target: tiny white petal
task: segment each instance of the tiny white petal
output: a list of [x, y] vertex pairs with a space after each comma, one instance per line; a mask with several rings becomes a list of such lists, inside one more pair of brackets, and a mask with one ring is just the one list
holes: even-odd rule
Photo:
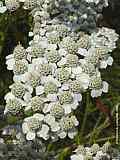
[[66, 64], [67, 63], [67, 59], [65, 58], [63, 58], [56, 64], [60, 67]]
[[0, 6], [0, 13], [2, 13], [6, 12], [7, 9], [6, 6], [2, 6], [1, 8]]
[[60, 128], [59, 123], [55, 122], [51, 124], [51, 130], [54, 132], [56, 132], [60, 130]]
[[101, 61], [100, 64], [100, 68], [106, 68], [107, 66], [107, 62], [105, 61]]
[[80, 154], [76, 155], [78, 154], [73, 155], [71, 156], [71, 160], [84, 160], [84, 156]]
[[61, 56], [65, 56], [67, 53], [67, 51], [65, 49], [61, 48], [62, 49], [58, 49], [60, 50], [58, 51]]
[[79, 92], [79, 94], [74, 94], [74, 101], [78, 102], [82, 101], [82, 96]]
[[64, 132], [59, 133], [58, 137], [59, 136], [62, 140], [63, 139], [67, 136], [67, 133], [63, 131]]
[[68, 133], [68, 137], [71, 139], [73, 139], [77, 133], [77, 131], [75, 130], [73, 131], [69, 131]]
[[25, 2], [25, 0], [19, 0], [19, 2]]
[[47, 124], [52, 125], [55, 121], [55, 117], [49, 114], [45, 116], [44, 120]]
[[104, 93], [107, 93], [108, 91], [109, 86], [107, 82], [105, 81], [103, 81], [103, 88], [102, 89]]
[[82, 69], [79, 65], [78, 67], [72, 68], [72, 73], [76, 75], [77, 75], [81, 74], [82, 70]]
[[112, 66], [114, 60], [113, 59], [110, 55], [107, 60], [107, 64], [111, 66]]
[[69, 90], [69, 84], [65, 83], [61, 86], [62, 91], [63, 90]]
[[46, 113], [50, 112], [51, 109], [53, 104], [51, 103], [49, 104], [45, 104], [43, 110], [44, 113]]
[[100, 90], [95, 90], [94, 88], [91, 92], [91, 95], [94, 99], [94, 97], [98, 97], [101, 96], [102, 92], [101, 88]]
[[29, 128], [27, 123], [25, 122], [23, 122], [22, 127], [23, 133], [25, 134], [29, 132]]
[[6, 60], [11, 59], [15, 58], [14, 57], [14, 55], [12, 54], [8, 54], [10, 55], [6, 56]]
[[39, 35], [35, 35], [34, 37], [34, 41], [37, 42], [39, 42], [40, 36]]
[[72, 109], [71, 110], [71, 105], [69, 104], [64, 104], [63, 107], [65, 111], [65, 113], [66, 115], [70, 113], [71, 113]]
[[9, 92], [5, 95], [4, 99], [6, 100], [7, 103], [10, 99], [14, 99], [16, 97], [10, 92]]
[[44, 93], [44, 87], [42, 86], [37, 86], [36, 89], [36, 95], [40, 95]]
[[15, 60], [13, 59], [8, 59], [6, 62], [8, 71], [9, 70], [13, 70], [14, 64], [15, 64]]
[[48, 94], [47, 97], [48, 101], [54, 102], [58, 100], [57, 95], [55, 94]]
[[74, 100], [72, 104], [71, 103], [71, 107], [73, 110], [77, 109], [78, 105], [79, 105], [78, 101]]
[[47, 125], [43, 124], [41, 130], [37, 132], [37, 136], [40, 137], [41, 137], [45, 140], [47, 140], [49, 137], [48, 133], [49, 131], [49, 127]]
[[88, 55], [88, 51], [87, 50], [83, 48], [79, 48], [78, 50], [78, 54], [82, 55], [83, 56], [87, 56]]
[[35, 138], [35, 133], [33, 132], [28, 132], [26, 136], [26, 139], [29, 140], [34, 140]]
[[24, 96], [23, 95], [23, 99], [27, 102], [29, 102], [32, 96], [30, 92], [26, 92]]
[[32, 116], [39, 119], [39, 121], [42, 121], [44, 119], [44, 115], [42, 114], [37, 113]]
[[34, 35], [33, 32], [29, 32], [29, 37], [32, 37]]

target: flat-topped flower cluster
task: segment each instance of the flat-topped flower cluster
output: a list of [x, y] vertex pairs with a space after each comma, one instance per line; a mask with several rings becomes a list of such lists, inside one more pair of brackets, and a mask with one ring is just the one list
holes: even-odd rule
[[[23, 111], [26, 115], [33, 114], [23, 120], [22, 128], [27, 140], [33, 140], [36, 136], [45, 140], [51, 139], [56, 140], [59, 138], [64, 138], [67, 136], [72, 139], [74, 138], [77, 133], [77, 127], [79, 124], [74, 112], [79, 106], [82, 100], [82, 94], [90, 90], [92, 98], [97, 97], [104, 93], [108, 93], [108, 83], [101, 78], [100, 69], [105, 69], [108, 65], [111, 66], [113, 62], [113, 59], [110, 54], [116, 47], [116, 42], [118, 38], [118, 34], [116, 34], [114, 30], [103, 27], [98, 29], [90, 35], [84, 32], [78, 31], [74, 31], [73, 27], [59, 20], [57, 16], [53, 12], [49, 12], [49, 7], [53, 7], [53, 3], [53, 1], [40, 1], [26, 0], [24, 3], [24, 9], [33, 9], [32, 13], [34, 21], [34, 25], [33, 32], [28, 33], [32, 39], [29, 43], [29, 47], [25, 49], [20, 43], [15, 48], [12, 54], [8, 55], [6, 58], [6, 62], [8, 70], [12, 70], [14, 74], [13, 79], [14, 83], [10, 87], [11, 91], [5, 96], [6, 104], [4, 113], [16, 115]], [[60, 1], [60, 4], [67, 3], [70, 9], [73, 1]], [[7, 0], [6, 5], [13, 3]], [[42, 8], [47, 8], [46, 12], [42, 10]], [[97, 1], [96, 6], [101, 1]], [[106, 1], [102, 1], [104, 6]], [[17, 0], [16, 0], [13, 4], [17, 3]], [[88, 1], [84, 3], [89, 4]], [[54, 4], [57, 4], [57, 0]], [[8, 9], [13, 10], [13, 6], [12, 9], [8, 8]], [[81, 5], [84, 4], [82, 1]], [[55, 7], [56, 9], [60, 7]]]
[[[90, 147], [85, 147], [81, 145], [79, 146], [78, 147], [74, 152], [75, 153], [71, 156], [71, 160], [110, 160], [111, 158], [110, 153], [111, 155], [111, 150], [112, 150], [110, 142], [106, 142], [101, 148], [98, 144], [94, 144]], [[112, 160], [114, 160], [113, 158]]]
[[5, 4], [4, 6], [1, 2], [0, 13], [2, 13], [6, 11], [6, 9], [7, 9], [12, 12], [19, 8], [21, 5], [22, 4], [24, 9], [34, 10], [33, 11], [39, 10], [43, 20], [47, 20], [52, 17], [51, 16], [68, 26], [74, 31], [75, 30], [81, 30], [86, 31], [91, 33], [92, 31], [96, 30], [97, 25], [96, 24], [97, 19], [102, 16], [102, 11], [103, 7], [107, 7], [108, 5], [108, 0], [5, 0]]

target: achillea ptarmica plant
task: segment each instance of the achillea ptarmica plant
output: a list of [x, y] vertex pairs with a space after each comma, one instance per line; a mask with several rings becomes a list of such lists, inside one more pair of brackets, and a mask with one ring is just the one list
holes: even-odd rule
[[[5, 96], [6, 103], [5, 114], [18, 114], [21, 112], [27, 115], [22, 124], [22, 128], [27, 140], [33, 140], [38, 137], [47, 140], [50, 138], [56, 142], [60, 137], [62, 139], [68, 136], [71, 140], [77, 135], [77, 128], [80, 123], [77, 119], [74, 111], [78, 108], [82, 100], [83, 93], [90, 91], [93, 98], [101, 96], [103, 93], [108, 93], [108, 83], [102, 79], [100, 69], [105, 68], [112, 65], [113, 59], [110, 54], [116, 47], [116, 43], [118, 36], [113, 29], [105, 28], [107, 27], [96, 28], [95, 18], [100, 11], [98, 9], [101, 5], [101, 10], [108, 5], [106, 0], [92, 1], [85, 0], [77, 1], [60, 1], [48, 0], [42, 1], [25, 0], [22, 8], [32, 10], [32, 14], [34, 23], [33, 32], [28, 33], [32, 40], [29, 42], [29, 46], [25, 49], [20, 43], [16, 46], [12, 54], [8, 55], [6, 58], [7, 69], [12, 70], [14, 74], [13, 78], [14, 84], [10, 87], [11, 91]], [[92, 31], [92, 34], [87, 33]]]

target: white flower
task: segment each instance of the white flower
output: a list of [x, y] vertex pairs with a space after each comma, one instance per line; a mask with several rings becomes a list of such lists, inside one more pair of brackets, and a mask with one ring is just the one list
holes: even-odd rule
[[60, 121], [60, 126], [61, 128], [59, 132], [58, 136], [63, 139], [64, 138], [68, 135], [69, 138], [72, 139], [74, 138], [77, 133], [77, 131], [75, 127], [79, 125], [79, 123], [75, 116], [65, 116], [67, 117], [63, 117]]
[[44, 118], [44, 115], [36, 113], [37, 114], [35, 114], [32, 116], [24, 119], [24, 121], [22, 125], [22, 129], [24, 134], [26, 134], [26, 139], [29, 140], [34, 140], [36, 136], [36, 130], [40, 129], [41, 128], [41, 124]]
[[94, 89], [91, 91], [91, 95], [94, 99], [94, 97], [98, 97], [101, 96], [102, 92], [105, 93], [109, 92], [108, 91], [108, 88], [109, 86], [107, 82], [105, 81], [103, 81], [102, 84], [102, 88], [98, 89]]

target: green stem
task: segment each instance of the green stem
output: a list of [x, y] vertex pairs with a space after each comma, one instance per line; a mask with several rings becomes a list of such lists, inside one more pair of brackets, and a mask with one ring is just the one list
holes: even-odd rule
[[[94, 139], [98, 137], [103, 129], [107, 128], [110, 124], [109, 122], [109, 118], [106, 118], [104, 122], [105, 123], [103, 123], [99, 126], [93, 130], [93, 132], [88, 134], [86, 137], [86, 139], [90, 138], [90, 143], [92, 143]], [[112, 111], [112, 116], [114, 114], [115, 108], [115, 106]], [[95, 138], [95, 136], [96, 136], [96, 137]]]
[[116, 136], [110, 136], [112, 137], [101, 138], [96, 140], [96, 142], [108, 141], [116, 138], [114, 137]]
[[84, 133], [86, 123], [88, 114], [89, 100], [89, 93], [87, 93], [86, 96], [86, 106], [83, 120], [82, 125], [80, 131], [80, 138], [82, 138]]
[[90, 134], [90, 143], [92, 141], [93, 137], [95, 134], [98, 126], [102, 118], [102, 113], [100, 113], [100, 115], [94, 127], [92, 132]]

